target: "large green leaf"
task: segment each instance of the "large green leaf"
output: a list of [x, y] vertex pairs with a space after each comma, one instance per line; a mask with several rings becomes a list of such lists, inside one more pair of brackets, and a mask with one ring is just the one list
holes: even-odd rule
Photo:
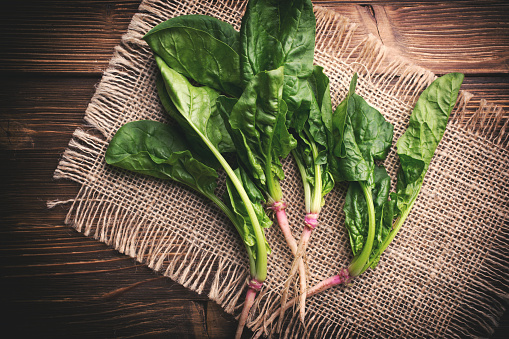
[[155, 54], [164, 60], [169, 67], [203, 85], [208, 86], [222, 92], [238, 97], [242, 93], [240, 73], [239, 49], [240, 43], [239, 33], [229, 24], [212, 17], [203, 15], [186, 15], [170, 19], [156, 26], [143, 37]]
[[286, 76], [297, 76], [305, 78], [311, 74], [313, 65], [316, 23], [311, 0], [250, 0], [242, 20], [240, 35], [241, 39], [240, 61], [244, 85], [248, 84], [258, 73], [275, 69], [284, 66]]
[[169, 114], [173, 116], [186, 132], [195, 134], [195, 139], [207, 139], [220, 152], [231, 152], [235, 150], [233, 143], [230, 136], [225, 127], [224, 122], [217, 108], [217, 99], [220, 93], [206, 86], [196, 87], [191, 84], [186, 77], [171, 68], [160, 58], [155, 56], [157, 64], [160, 70], [165, 87], [167, 96], [162, 92], [161, 99], [166, 108], [171, 106], [168, 103], [168, 97], [171, 101], [173, 105], [169, 109]]
[[288, 121], [294, 112], [300, 110], [308, 111], [310, 102], [302, 96], [308, 89], [307, 78], [313, 73], [313, 64], [315, 41], [316, 22], [311, 1], [307, 0], [251, 0], [248, 4], [242, 23], [240, 32], [241, 38], [240, 60], [243, 83], [245, 87], [256, 74], [284, 66], [284, 82], [283, 97], [288, 107]]
[[465, 76], [460, 73], [449, 73], [437, 79], [426, 89], [421, 94], [412, 112], [407, 130], [398, 140], [396, 146], [401, 165], [398, 177], [397, 192], [398, 201], [397, 205], [399, 212], [407, 209], [415, 199], [421, 188], [425, 174], [429, 166], [435, 151], [445, 131], [450, 114], [456, 102], [460, 87]]
[[158, 178], [178, 181], [208, 196], [213, 195], [216, 185], [217, 173], [214, 169], [197, 160], [189, 150], [177, 128], [155, 121], [144, 120], [127, 123], [119, 129], [112, 139], [105, 154], [106, 162], [111, 165]]
[[[239, 100], [232, 107], [231, 100], [229, 105], [230, 110], [224, 109], [225, 118], [229, 123], [232, 137], [235, 142], [237, 153], [241, 161], [261, 187], [266, 186], [267, 176], [274, 176], [280, 179], [284, 177], [280, 159], [287, 156], [296, 145], [296, 141], [286, 128], [285, 121], [287, 108], [285, 103], [282, 99], [283, 67], [277, 69], [257, 74], [247, 86]], [[228, 103], [225, 98], [224, 102]]]
[[338, 163], [335, 168], [337, 171], [334, 175], [337, 180], [356, 181], [365, 181], [370, 185], [374, 182], [374, 160], [384, 160], [392, 144], [393, 130], [393, 125], [386, 121], [382, 114], [377, 110], [371, 106], [360, 96], [354, 93], [355, 90], [356, 76], [354, 76], [348, 96], [337, 108], [334, 114], [333, 123], [333, 131], [334, 135], [337, 139], [333, 151]]

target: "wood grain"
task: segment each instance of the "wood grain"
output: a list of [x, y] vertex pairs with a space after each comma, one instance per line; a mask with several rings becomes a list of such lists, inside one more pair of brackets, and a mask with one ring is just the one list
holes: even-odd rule
[[[103, 244], [79, 234], [63, 222], [68, 206], [58, 206], [50, 210], [45, 206], [48, 200], [74, 198], [80, 187], [72, 182], [52, 180], [52, 174], [74, 130], [83, 124], [83, 115], [112, 53], [139, 5], [140, 0], [106, 1], [74, 1], [54, 0], [34, 2], [24, 0], [7, 2], [0, 13], [2, 36], [0, 43], [0, 169], [2, 176], [0, 183], [0, 259], [2, 270], [0, 285], [4, 290], [3, 305], [9, 311], [2, 319], [3, 330], [19, 337], [101, 337], [229, 338], [233, 336], [237, 322], [206, 297], [190, 291]], [[365, 33], [377, 34], [384, 43], [413, 61], [436, 72], [463, 71], [467, 75], [463, 88], [509, 110], [509, 83], [508, 70], [509, 36], [508, 5], [502, 1], [479, 2], [391, 1], [316, 1], [352, 18]], [[505, 338], [505, 330], [509, 329], [507, 312], [493, 338]]]
[[[385, 44], [414, 62], [439, 74], [459, 70], [473, 74], [508, 73], [509, 20], [509, 6], [505, 1], [485, 2], [434, 2], [410, 1], [396, 2], [368, 1], [361, 5], [354, 1], [316, 1], [315, 3], [328, 7], [358, 23], [361, 31], [379, 36]], [[0, 58], [0, 71], [42, 73], [57, 72], [61, 73], [100, 74], [106, 67], [114, 46], [118, 44], [140, 2], [134, 0], [118, 2], [110, 1], [52, 1], [32, 2], [22, 1], [10, 2], [0, 15], [0, 29], [3, 33], [0, 48], [3, 52]]]
[[326, 2], [320, 3], [349, 18], [359, 24], [359, 28], [363, 33], [378, 36], [385, 45], [392, 48], [394, 52], [407, 58], [416, 64], [429, 69], [438, 74], [456, 71], [460, 71], [471, 74], [500, 73], [508, 73], [509, 46], [509, 22], [507, 18], [509, 14], [509, 5], [505, 2], [411, 2], [404, 1], [389, 3], [373, 2], [367, 5], [349, 5], [336, 2]]

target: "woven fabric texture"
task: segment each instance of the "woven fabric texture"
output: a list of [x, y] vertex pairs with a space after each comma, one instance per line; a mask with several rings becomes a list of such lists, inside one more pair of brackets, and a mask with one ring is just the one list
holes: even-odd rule
[[[306, 326], [300, 323], [297, 312], [288, 311], [282, 335], [290, 338], [371, 337], [393, 338], [408, 337], [453, 338], [489, 334], [504, 309], [504, 297], [508, 292], [508, 261], [509, 235], [508, 210], [509, 181], [507, 140], [504, 130], [507, 123], [500, 109], [483, 101], [476, 112], [467, 109], [471, 94], [462, 93], [442, 141], [431, 164], [418, 200], [404, 226], [375, 269], [367, 271], [352, 286], [334, 288], [307, 300]], [[245, 2], [144, 0], [112, 58], [86, 111], [84, 127], [76, 131], [55, 172], [55, 178], [70, 179], [82, 185], [70, 208], [66, 221], [79, 231], [111, 246], [199, 293], [206, 293], [229, 313], [239, 314], [248, 276], [248, 264], [244, 248], [228, 219], [210, 202], [181, 185], [141, 176], [107, 166], [103, 158], [108, 143], [119, 127], [130, 121], [148, 119], [168, 122], [155, 90], [156, 67], [151, 52], [141, 37], [155, 25], [171, 17], [186, 14], [204, 14], [214, 16], [239, 28]], [[315, 63], [324, 67], [331, 82], [331, 93], [334, 107], [345, 97], [353, 72], [359, 73], [357, 92], [381, 112], [395, 127], [394, 143], [405, 129], [412, 107], [420, 92], [435, 78], [434, 74], [399, 57], [383, 46], [377, 38], [356, 33], [356, 26], [338, 13], [316, 6], [317, 28]], [[310, 286], [336, 273], [352, 259], [342, 209], [347, 186], [339, 183], [326, 198], [319, 225], [313, 233], [307, 255]], [[258, 334], [274, 335], [275, 320], [272, 316], [279, 306], [280, 293], [292, 261], [291, 253], [275, 223], [266, 233], [273, 254], [269, 257], [268, 278], [253, 308], [247, 325]], [[304, 216], [304, 203], [300, 177], [294, 162], [288, 158], [283, 162], [286, 177], [282, 183], [290, 224], [296, 238], [300, 237]], [[391, 177], [395, 179], [398, 161], [393, 147], [385, 163]]]

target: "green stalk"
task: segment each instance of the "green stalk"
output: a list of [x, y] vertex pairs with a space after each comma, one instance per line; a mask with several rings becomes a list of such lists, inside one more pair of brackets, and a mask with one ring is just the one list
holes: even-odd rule
[[280, 186], [278, 180], [275, 180], [274, 175], [273, 176], [271, 165], [272, 165], [271, 160], [272, 156], [269, 154], [266, 161], [265, 175], [267, 180], [267, 187], [269, 196], [271, 200], [274, 200], [271, 202], [278, 202], [282, 201], [283, 197], [283, 194]]
[[[321, 166], [316, 164], [314, 160], [315, 174], [315, 179], [313, 195], [310, 209], [310, 213], [319, 213], [321, 209], [322, 195], [322, 177]], [[318, 154], [318, 149], [316, 145], [308, 131], [305, 131], [307, 137], [312, 149], [313, 159], [317, 160]]]
[[[228, 163], [221, 154], [201, 132], [191, 124], [194, 129], [214, 155], [221, 165], [237, 190], [242, 200], [246, 207], [249, 217], [252, 221], [255, 234], [256, 242], [257, 255], [255, 275], [251, 276], [261, 282], [262, 282], [266, 279], [267, 271], [267, 253], [265, 245], [265, 239], [264, 234], [258, 220], [250, 199], [245, 190], [242, 184]], [[250, 264], [251, 262], [251, 256], [250, 258]], [[253, 272], [252, 268], [250, 272]]]
[[368, 209], [368, 219], [369, 219], [367, 240], [360, 254], [354, 258], [348, 269], [350, 276], [353, 277], [359, 276], [362, 273], [365, 266], [369, 259], [373, 244], [374, 240], [375, 232], [375, 213], [371, 189], [364, 180], [359, 183], [363, 191], [366, 201]]
[[362, 269], [361, 274], [369, 268], [375, 259], [379, 257], [387, 248], [394, 239], [397, 233], [398, 233], [412, 209], [415, 202], [420, 191], [420, 187], [414, 196], [409, 204], [407, 209], [402, 212], [402, 213], [396, 220], [391, 231], [385, 241], [381, 245], [378, 250], [376, 254]]
[[305, 201], [305, 211], [306, 213], [310, 213], [311, 207], [311, 187], [308, 181], [305, 179], [307, 175], [306, 170], [304, 165], [296, 155], [294, 150], [292, 150], [293, 157], [295, 160], [301, 176], [303, 185]]

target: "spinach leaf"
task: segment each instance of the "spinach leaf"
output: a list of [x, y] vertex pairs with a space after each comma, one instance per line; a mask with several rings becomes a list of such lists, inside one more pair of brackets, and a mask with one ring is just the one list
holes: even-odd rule
[[429, 166], [435, 151], [445, 131], [449, 116], [455, 104], [464, 75], [459, 73], [451, 73], [443, 76], [434, 81], [420, 96], [411, 115], [408, 127], [404, 134], [399, 139], [396, 145], [401, 167], [401, 173], [397, 193], [397, 209], [402, 212], [408, 208], [419, 192], [426, 172]]
[[337, 139], [333, 151], [338, 163], [335, 175], [337, 179], [348, 181], [366, 181], [368, 185], [372, 185], [374, 181], [374, 172], [375, 160], [381, 160], [385, 159], [392, 144], [393, 127], [376, 109], [372, 107], [360, 96], [354, 93], [358, 76], [354, 75], [349, 92], [346, 99], [338, 106], [334, 114], [333, 121], [333, 134]]
[[216, 170], [200, 162], [189, 150], [177, 128], [159, 122], [145, 120], [127, 123], [119, 129], [112, 139], [106, 152], [105, 159], [108, 164], [135, 172], [163, 179], [177, 181], [194, 189], [208, 197], [213, 196], [216, 185], [217, 175]]
[[[215, 169], [203, 164], [188, 148], [184, 137], [177, 127], [154, 121], [145, 120], [131, 122], [124, 125], [119, 129], [112, 139], [105, 154], [105, 159], [108, 164], [134, 172], [166, 180], [172, 180], [184, 184], [202, 194], [216, 204], [227, 216], [232, 222], [241, 236], [248, 251], [251, 272], [256, 276], [256, 258], [257, 252], [256, 245], [257, 239], [253, 221], [250, 217], [249, 208], [241, 198], [232, 181], [227, 178], [227, 193], [223, 202], [215, 194], [218, 176]], [[270, 227], [272, 222], [265, 212], [263, 205], [264, 197], [241, 169], [236, 169], [235, 173], [246, 189], [250, 204], [254, 210], [261, 227], [266, 228]], [[265, 249], [270, 255], [270, 247], [264, 238]]]
[[[350, 240], [354, 257], [348, 269], [351, 277], [358, 276], [373, 255], [372, 251], [373, 247], [377, 247], [383, 233], [380, 224], [377, 232], [377, 206], [387, 199], [388, 194], [387, 175], [379, 172], [375, 164], [375, 160], [384, 160], [392, 143], [393, 128], [376, 109], [372, 107], [361, 97], [355, 94], [357, 75], [355, 74], [351, 82], [349, 93], [346, 98], [337, 108], [333, 117], [333, 134], [335, 141], [332, 160], [335, 164], [332, 169], [335, 180], [344, 180], [357, 183], [350, 184], [344, 208], [346, 219], [345, 223], [349, 232]], [[379, 206], [378, 215], [381, 218], [381, 211]]]
[[212, 17], [203, 15], [187, 15], [170, 19], [158, 25], [146, 34], [144, 38], [155, 54], [162, 58], [169, 67], [201, 84], [236, 97], [239, 97], [242, 92], [239, 55], [240, 39], [239, 33], [229, 24]]
[[285, 76], [291, 76], [307, 78], [311, 74], [313, 66], [316, 24], [311, 1], [307, 0], [250, 0], [242, 20], [240, 34], [241, 43], [240, 58], [242, 79], [245, 86], [260, 72], [272, 70], [284, 66]]
[[284, 80], [283, 99], [286, 103], [288, 108], [287, 119], [289, 124], [294, 113], [299, 110], [308, 112], [310, 105], [310, 94], [307, 78], [313, 73], [313, 65], [315, 41], [316, 22], [311, 1], [307, 0], [253, 0], [248, 3], [242, 22], [240, 33], [241, 45], [240, 53], [241, 75], [245, 87], [258, 72], [272, 70], [284, 66]]
[[167, 111], [179, 124], [188, 134], [196, 140], [201, 140], [202, 145], [204, 141], [204, 137], [221, 153], [234, 151], [235, 148], [222, 118], [217, 109], [217, 104], [218, 92], [206, 86], [198, 87], [193, 86], [185, 77], [171, 68], [159, 57], [155, 56], [156, 61], [161, 73], [166, 92], [162, 88], [161, 84], [158, 86], [160, 97]]
[[296, 145], [296, 141], [288, 131], [285, 125], [285, 117], [287, 110], [286, 104], [282, 99], [283, 67], [274, 70], [258, 73], [247, 86], [239, 100], [232, 106], [233, 102], [225, 99], [219, 99], [223, 106], [228, 106], [229, 109], [219, 109], [224, 115], [224, 120], [228, 122], [231, 135], [237, 150], [237, 154], [244, 166], [250, 173], [259, 187], [263, 188], [275, 201], [279, 201], [282, 196], [278, 181], [284, 177], [280, 158], [287, 156]]

